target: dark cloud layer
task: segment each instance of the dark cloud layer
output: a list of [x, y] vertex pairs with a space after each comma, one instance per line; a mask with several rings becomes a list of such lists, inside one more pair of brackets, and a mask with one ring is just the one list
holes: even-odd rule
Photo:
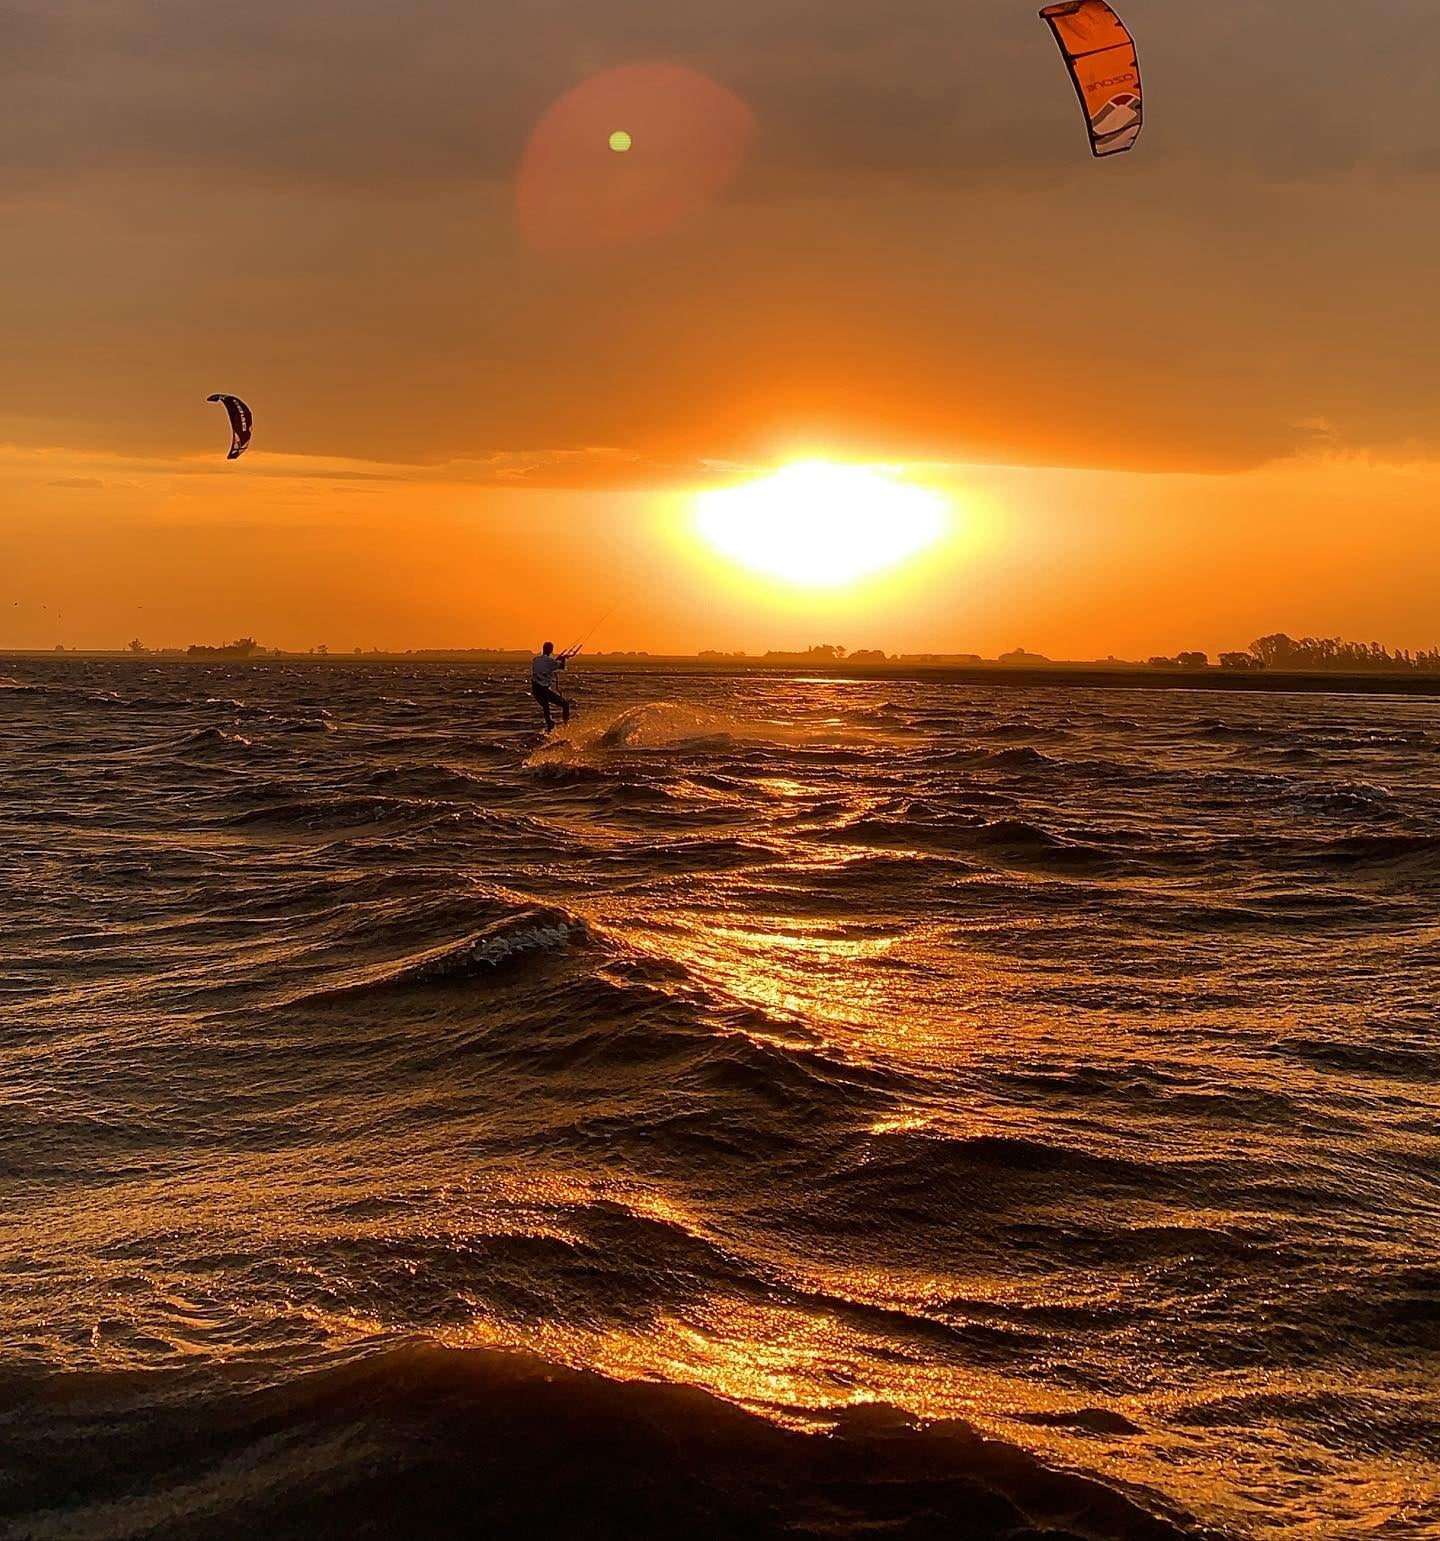
[[[707, 71], [750, 101], [765, 126], [770, 170], [848, 176], [881, 173], [951, 182], [1050, 163], [1055, 126], [1074, 112], [1034, 8], [1017, 0], [834, 0], [733, 0], [722, 6], [658, 0], [527, 0], [526, 5], [431, 0], [252, 0], [246, 5], [200, 5], [191, 0], [8, 0], [0, 9], [1, 165], [11, 177], [62, 169], [147, 168], [364, 185], [509, 175], [530, 126], [549, 101], [594, 69], [657, 58]], [[1369, 7], [1329, 0], [1256, 6], [1236, 0], [1192, 7], [1137, 0], [1123, 8], [1144, 43], [1143, 64], [1155, 101], [1146, 152], [1282, 176], [1321, 175], [1359, 164], [1428, 166], [1440, 153], [1432, 84], [1440, 61], [1440, 18], [1430, 0], [1391, 0]]]
[[[214, 436], [200, 399], [217, 388], [255, 396], [261, 448], [402, 462], [610, 445], [640, 468], [762, 453], [770, 441], [835, 437], [883, 453], [1217, 469], [1284, 456], [1315, 441], [1382, 448], [1435, 441], [1440, 389], [1430, 380], [1440, 324], [1423, 301], [1440, 249], [1432, 186], [1440, 145], [1432, 82], [1440, 61], [1440, 12], [1431, 1], [1175, 4], [1130, 0], [1122, 7], [1140, 37], [1151, 116], [1139, 151], [1119, 164], [1092, 164], [1066, 80], [1033, 5], [1014, 0], [736, 0], [722, 7], [664, 1], [258, 0], [236, 7], [177, 0], [0, 0], [0, 278], [6, 346], [0, 357], [0, 439], [147, 452], [202, 451]], [[531, 128], [556, 97], [597, 70], [656, 58], [707, 72], [747, 101], [759, 124], [755, 153], [725, 201], [680, 232], [615, 253], [541, 261], [516, 237], [510, 185]]]

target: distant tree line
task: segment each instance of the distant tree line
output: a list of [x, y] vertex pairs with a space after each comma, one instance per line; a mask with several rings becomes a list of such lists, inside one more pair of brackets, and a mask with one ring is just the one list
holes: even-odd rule
[[265, 648], [253, 638], [246, 637], [218, 646], [192, 644], [186, 650], [188, 656], [199, 657], [249, 658], [270, 655], [279, 656], [280, 650]]
[[846, 658], [847, 648], [837, 644], [816, 644], [803, 651], [770, 650], [763, 655], [766, 660], [777, 661], [795, 661], [809, 663], [832, 663], [841, 661]]
[[1260, 667], [1279, 670], [1293, 669], [1344, 672], [1440, 672], [1440, 647], [1414, 652], [1398, 649], [1391, 651], [1379, 642], [1363, 643], [1345, 641], [1339, 638], [1303, 638], [1296, 640], [1283, 633], [1276, 633], [1259, 639], [1250, 645], [1249, 653]]
[[[1159, 655], [1150, 657], [1146, 662], [1148, 667], [1165, 668], [1204, 669], [1209, 666], [1208, 654], [1200, 651], [1184, 651], [1173, 657]], [[1223, 662], [1226, 658], [1233, 659], [1244, 658], [1248, 655], [1232, 654], [1223, 654], [1222, 659], [1222, 666], [1231, 667]]]
[[[1391, 650], [1380, 643], [1358, 643], [1336, 638], [1303, 637], [1297, 640], [1283, 633], [1275, 633], [1253, 641], [1245, 652], [1221, 652], [1218, 665], [1225, 670], [1263, 670], [1305, 672], [1440, 672], [1440, 647], [1417, 652], [1399, 649]], [[1206, 653], [1191, 651], [1173, 657], [1155, 656], [1147, 660], [1148, 667], [1202, 669], [1210, 665]]]

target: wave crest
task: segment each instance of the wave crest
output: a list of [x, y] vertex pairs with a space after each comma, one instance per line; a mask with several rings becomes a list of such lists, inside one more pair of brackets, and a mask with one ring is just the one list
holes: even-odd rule
[[589, 935], [584, 919], [558, 908], [534, 906], [518, 911], [457, 940], [356, 972], [339, 982], [301, 996], [290, 1004], [316, 1003], [364, 994], [457, 982], [490, 974], [528, 955], [559, 952]]

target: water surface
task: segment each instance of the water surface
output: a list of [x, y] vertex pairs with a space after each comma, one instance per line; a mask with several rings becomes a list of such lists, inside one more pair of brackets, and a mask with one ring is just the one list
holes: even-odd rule
[[398, 1512], [437, 1534], [460, 1522], [434, 1495], [504, 1433], [506, 1460], [484, 1471], [497, 1534], [543, 1529], [613, 1501], [638, 1533], [759, 1534], [788, 1516], [807, 1534], [1002, 1535], [1172, 1535], [1196, 1522], [1267, 1541], [1440, 1536], [1440, 1041], [1440, 726], [1433, 703], [1368, 698], [1000, 688], [713, 675], [580, 674], [573, 728], [543, 744], [522, 681], [472, 667], [23, 661], [0, 687], [0, 1429], [0, 1524], [16, 1535], [232, 1535], [261, 1514], [274, 1534], [382, 1534]]

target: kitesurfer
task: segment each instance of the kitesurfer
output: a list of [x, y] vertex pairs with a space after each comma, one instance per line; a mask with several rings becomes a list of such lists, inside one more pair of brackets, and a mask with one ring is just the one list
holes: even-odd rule
[[545, 641], [540, 655], [533, 657], [531, 673], [531, 693], [541, 708], [547, 733], [555, 728], [551, 708], [557, 705], [561, 710], [563, 724], [569, 724], [571, 702], [560, 694], [553, 684], [556, 673], [564, 668], [571, 654], [568, 650], [556, 655], [553, 642]]

